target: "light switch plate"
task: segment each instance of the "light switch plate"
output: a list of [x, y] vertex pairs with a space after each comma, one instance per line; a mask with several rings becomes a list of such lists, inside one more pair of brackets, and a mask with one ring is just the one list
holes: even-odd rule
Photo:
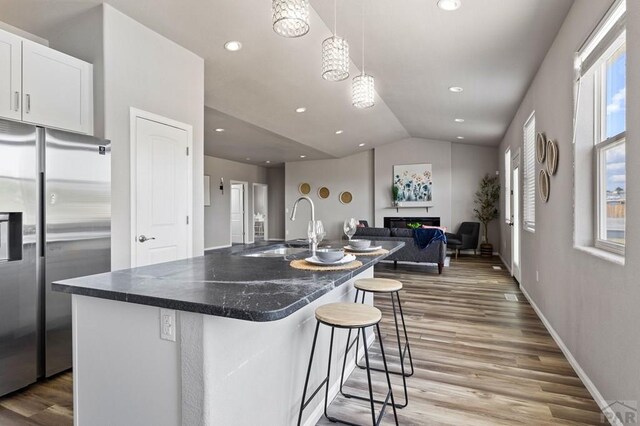
[[160, 338], [164, 340], [176, 342], [176, 310], [164, 309], [160, 308]]

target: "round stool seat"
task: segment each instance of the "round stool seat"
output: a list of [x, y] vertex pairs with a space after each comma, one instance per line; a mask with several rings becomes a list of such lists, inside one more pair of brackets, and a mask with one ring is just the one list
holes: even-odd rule
[[382, 313], [379, 309], [369, 305], [356, 303], [333, 303], [321, 306], [316, 309], [315, 314], [317, 320], [327, 325], [331, 326], [349, 328], [358, 328], [370, 326], [379, 323], [382, 317]]
[[396, 292], [402, 289], [404, 285], [400, 281], [391, 279], [381, 278], [366, 278], [362, 279], [356, 280], [354, 285], [356, 289], [369, 292], [380, 293], [387, 293]]

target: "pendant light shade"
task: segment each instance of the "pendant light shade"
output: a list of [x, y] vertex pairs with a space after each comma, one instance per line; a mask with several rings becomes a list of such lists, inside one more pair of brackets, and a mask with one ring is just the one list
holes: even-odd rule
[[304, 36], [309, 30], [309, 0], [272, 0], [272, 12], [273, 28], [276, 33], [284, 37], [292, 38]]
[[349, 76], [349, 67], [350, 63], [349, 56], [349, 47], [348, 42], [344, 39], [335, 35], [324, 40], [322, 44], [322, 76], [325, 80], [332, 81], [341, 81], [347, 79]]
[[373, 107], [375, 104], [375, 87], [374, 78], [370, 75], [366, 74], [364, 65], [365, 63], [365, 0], [362, 0], [362, 69], [361, 74], [353, 78], [352, 83], [352, 103], [356, 108], [363, 109]]
[[375, 103], [375, 87], [374, 78], [370, 75], [363, 73], [353, 78], [352, 84], [352, 102], [355, 107], [361, 109], [373, 107]]

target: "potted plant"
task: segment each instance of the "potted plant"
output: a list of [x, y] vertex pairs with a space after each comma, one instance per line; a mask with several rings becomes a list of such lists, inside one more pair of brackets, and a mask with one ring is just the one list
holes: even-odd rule
[[392, 185], [391, 190], [392, 188], [392, 205], [395, 207], [399, 206], [398, 205], [398, 195], [399, 191], [396, 185]]
[[483, 227], [482, 243], [480, 247], [481, 255], [486, 256], [491, 256], [493, 252], [493, 246], [489, 243], [488, 236], [488, 224], [499, 217], [499, 211], [497, 205], [499, 200], [500, 190], [499, 177], [486, 174], [480, 182], [479, 188], [475, 195], [474, 203], [476, 207], [474, 211], [476, 217], [481, 223]]

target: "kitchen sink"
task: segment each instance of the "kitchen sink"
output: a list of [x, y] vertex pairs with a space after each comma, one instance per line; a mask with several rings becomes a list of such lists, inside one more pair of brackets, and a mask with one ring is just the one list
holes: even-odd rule
[[308, 251], [308, 247], [293, 247], [281, 245], [273, 247], [273, 246], [258, 250], [252, 250], [241, 254], [242, 256], [249, 257], [282, 257], [291, 255], [300, 254]]

